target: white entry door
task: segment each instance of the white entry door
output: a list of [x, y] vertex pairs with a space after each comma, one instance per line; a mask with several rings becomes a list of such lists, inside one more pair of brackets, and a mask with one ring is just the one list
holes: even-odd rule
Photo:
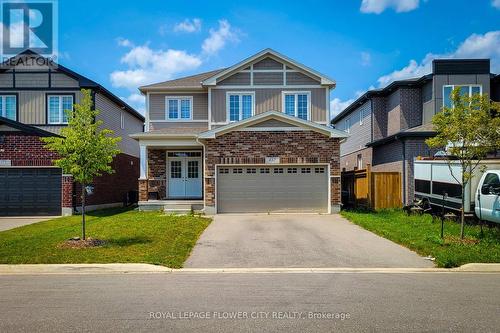
[[169, 157], [167, 162], [168, 170], [168, 198], [176, 199], [191, 198], [202, 198], [202, 164], [201, 158], [195, 157]]

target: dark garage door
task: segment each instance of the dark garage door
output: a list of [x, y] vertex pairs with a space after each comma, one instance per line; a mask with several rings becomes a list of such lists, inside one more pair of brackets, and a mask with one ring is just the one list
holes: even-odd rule
[[44, 216], [55, 215], [61, 215], [61, 184], [62, 174], [61, 169], [55, 168], [0, 168], [0, 216], [33, 216], [40, 215]]

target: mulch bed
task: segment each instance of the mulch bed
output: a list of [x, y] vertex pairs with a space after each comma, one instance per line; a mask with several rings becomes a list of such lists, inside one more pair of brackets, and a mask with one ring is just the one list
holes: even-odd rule
[[85, 239], [87, 240], [77, 239], [71, 239], [67, 240], [59, 245], [58, 247], [60, 248], [69, 249], [80, 249], [85, 248], [100, 247], [106, 244], [106, 242], [102, 240], [90, 238]]

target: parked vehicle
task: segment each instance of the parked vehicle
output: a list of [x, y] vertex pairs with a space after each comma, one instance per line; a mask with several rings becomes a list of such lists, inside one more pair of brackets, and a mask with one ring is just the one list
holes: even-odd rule
[[[459, 211], [462, 206], [462, 185], [461, 181], [462, 175], [461, 165], [457, 162], [452, 161], [450, 166], [446, 160], [414, 160], [415, 199], [426, 200], [433, 206], [443, 207], [452, 210]], [[500, 223], [500, 160], [489, 160], [481, 161], [479, 166], [474, 169], [472, 179], [466, 184], [464, 196], [465, 196], [464, 213], [474, 213], [478, 219], [497, 223]]]

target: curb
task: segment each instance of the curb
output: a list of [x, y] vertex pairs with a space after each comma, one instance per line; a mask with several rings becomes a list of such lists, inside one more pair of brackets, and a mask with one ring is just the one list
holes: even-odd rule
[[329, 268], [190, 268], [174, 269], [162, 266], [149, 264], [125, 263], [116, 263], [112, 264], [32, 264], [10, 265], [0, 265], [0, 275], [33, 275], [56, 274], [142, 274], [163, 273], [186, 274], [276, 274], [284, 273], [289, 274], [298, 273], [302, 274], [313, 273], [328, 274], [365, 273], [363, 274], [388, 273], [400, 274], [411, 273], [500, 273], [500, 264], [484, 264], [476, 263], [466, 264], [459, 267], [450, 269], [442, 268], [349, 268], [345, 267]]

